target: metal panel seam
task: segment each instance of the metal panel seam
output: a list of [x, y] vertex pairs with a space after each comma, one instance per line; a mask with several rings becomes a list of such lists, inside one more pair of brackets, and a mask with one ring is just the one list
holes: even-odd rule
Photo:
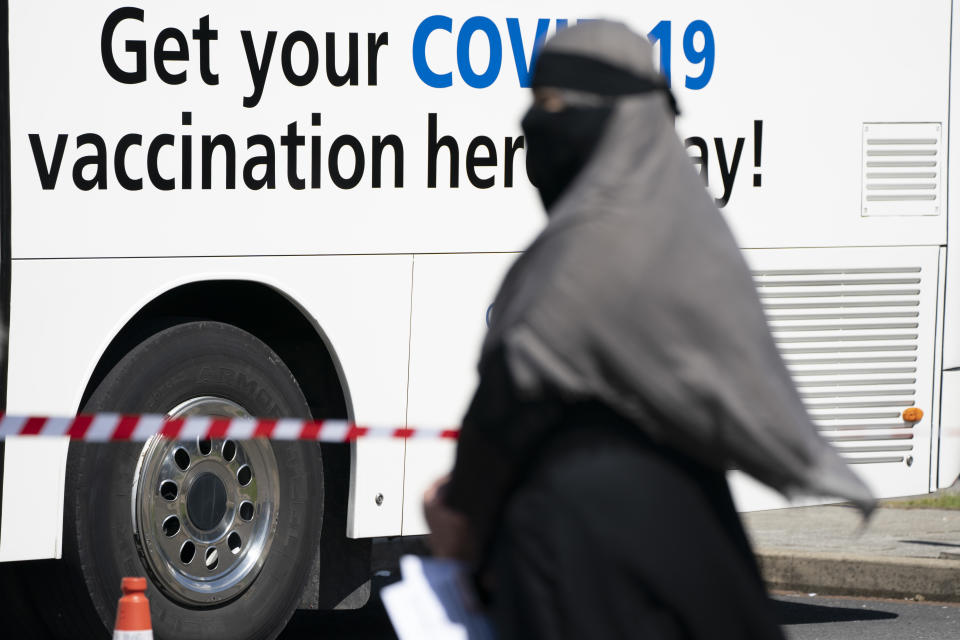
[[[409, 401], [411, 381], [412, 339], [413, 308], [414, 298], [415, 276], [415, 266], [416, 254], [411, 254], [410, 285], [410, 297], [408, 321], [408, 346], [407, 369], [406, 391], [404, 413], [404, 427], [409, 427]], [[400, 534], [403, 535], [404, 513], [404, 507], [407, 499], [406, 492], [406, 479], [407, 445], [409, 438], [404, 438], [404, 454], [402, 467], [400, 525]]]
[[939, 478], [939, 471], [942, 389], [943, 345], [945, 321], [946, 273], [947, 247], [941, 247], [938, 253], [938, 269], [937, 298], [935, 315], [933, 383], [932, 387], [930, 419], [930, 442], [929, 491], [934, 491], [938, 488]]

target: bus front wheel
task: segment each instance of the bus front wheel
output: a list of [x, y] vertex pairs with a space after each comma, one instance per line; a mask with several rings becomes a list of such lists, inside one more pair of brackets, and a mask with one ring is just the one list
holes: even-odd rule
[[[238, 639], [271, 638], [278, 634], [300, 601], [317, 549], [322, 516], [323, 484], [319, 446], [314, 443], [194, 439], [177, 442], [156, 438], [144, 443], [71, 445], [66, 480], [63, 562], [56, 564], [63, 575], [58, 615], [50, 617], [57, 637], [106, 637], [114, 619], [121, 576], [147, 575], [155, 638]], [[84, 412], [158, 413], [176, 417], [203, 415], [230, 417], [309, 417], [309, 407], [295, 379], [279, 357], [255, 336], [230, 325], [213, 322], [189, 322], [166, 329], [139, 344], [112, 369], [85, 405]]]

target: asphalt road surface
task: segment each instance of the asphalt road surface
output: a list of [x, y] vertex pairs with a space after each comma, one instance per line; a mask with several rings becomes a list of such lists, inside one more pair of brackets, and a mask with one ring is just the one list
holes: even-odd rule
[[[804, 594], [775, 594], [775, 607], [788, 640], [955, 640], [960, 638], [960, 604], [811, 596]], [[368, 606], [361, 610], [340, 612], [298, 612], [280, 640], [392, 640], [396, 639], [378, 596], [379, 588], [393, 579], [382, 577], [375, 580], [375, 591]]]
[[298, 611], [291, 620], [283, 634], [277, 640], [395, 640], [396, 637], [379, 597], [379, 592], [382, 587], [396, 580], [395, 573], [390, 577], [375, 577], [373, 583], [373, 592], [367, 605], [361, 609], [349, 611]]
[[[960, 640], [960, 604], [949, 604], [891, 600], [812, 596], [808, 594], [779, 594], [774, 594], [774, 607], [788, 640]], [[379, 597], [380, 589], [398, 579], [398, 560], [402, 553], [424, 553], [426, 549], [421, 542], [410, 540], [397, 543], [395, 538], [393, 542], [375, 543], [374, 548], [373, 567], [378, 573], [373, 582], [373, 592], [368, 606], [356, 611], [300, 611], [294, 617], [279, 640], [395, 640], [395, 635]]]
[[[781, 594], [774, 594], [774, 606], [788, 640], [960, 640], [960, 604], [812, 596], [805, 594]], [[284, 640], [396, 640], [395, 635], [379, 598], [379, 590], [396, 579], [394, 572], [391, 576], [381, 575], [373, 579], [374, 592], [368, 605], [362, 609], [351, 611], [298, 611], [280, 638]], [[6, 638], [8, 630], [0, 619], [0, 638]]]
[[952, 640], [960, 638], [960, 604], [933, 603], [908, 601], [830, 597], [813, 597], [806, 595], [779, 595], [775, 596], [778, 613], [789, 640]]

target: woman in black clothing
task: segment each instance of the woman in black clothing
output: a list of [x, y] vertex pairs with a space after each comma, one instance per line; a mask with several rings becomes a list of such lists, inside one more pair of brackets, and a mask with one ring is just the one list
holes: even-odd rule
[[621, 24], [595, 20], [561, 31], [540, 51], [533, 77], [535, 101], [524, 120], [528, 174], [540, 192], [550, 221], [507, 276], [498, 295], [481, 356], [479, 386], [463, 425], [452, 477], [427, 492], [426, 510], [436, 554], [465, 558], [474, 564], [502, 638], [780, 638], [754, 559], [731, 500], [724, 472], [733, 465], [786, 494], [805, 492], [847, 498], [869, 513], [874, 503], [869, 491], [816, 432], [773, 343], [749, 273], [728, 228], [691, 164], [672, 126], [677, 109], [668, 88], [653, 69], [651, 45]]

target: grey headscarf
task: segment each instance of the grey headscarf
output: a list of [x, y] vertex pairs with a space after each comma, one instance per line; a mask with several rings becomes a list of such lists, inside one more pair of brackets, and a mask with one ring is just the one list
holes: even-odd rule
[[[633, 421], [652, 438], [718, 468], [737, 467], [787, 495], [800, 492], [849, 499], [867, 514], [875, 505], [870, 491], [819, 434], [808, 416], [772, 338], [749, 271], [729, 229], [703, 185], [674, 130], [672, 106], [663, 91], [617, 98], [606, 129], [590, 160], [550, 210], [548, 225], [508, 273], [495, 302], [483, 356], [502, 349], [515, 384], [527, 399], [557, 392], [570, 399], [599, 399]], [[595, 20], [566, 29], [544, 44], [541, 60], [554, 51], [592, 58], [647, 78], [655, 78], [650, 44], [621, 24]]]

